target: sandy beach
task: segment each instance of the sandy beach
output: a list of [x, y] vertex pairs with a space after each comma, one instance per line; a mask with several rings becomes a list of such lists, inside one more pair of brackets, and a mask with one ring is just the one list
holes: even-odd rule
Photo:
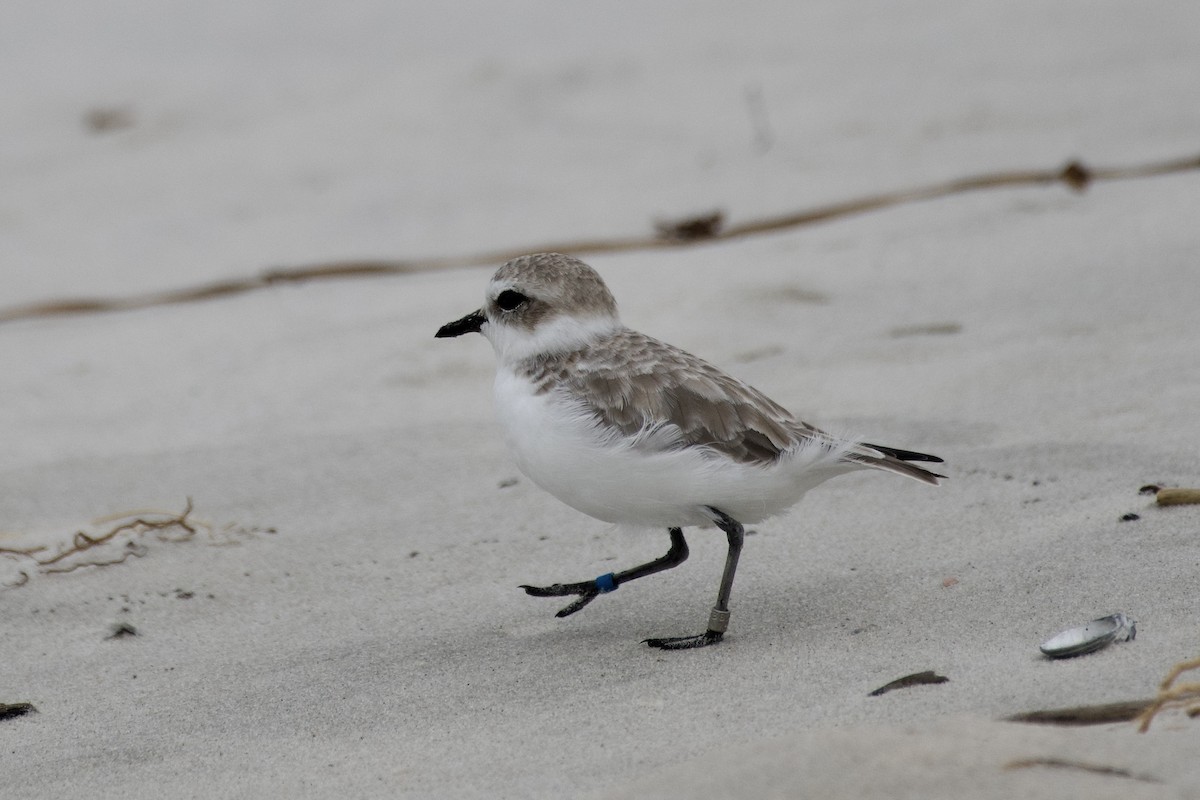
[[[499, 798], [623, 797], [1200, 798], [1200, 720], [1168, 709], [1142, 735], [1131, 720], [1075, 727], [1004, 721], [1023, 712], [1151, 699], [1172, 666], [1200, 656], [1200, 505], [1159, 506], [1141, 486], [1200, 487], [1200, 168], [1131, 179], [1103, 178], [1102, 169], [1200, 156], [1200, 6], [1193, 2], [823, 4], [469, 4], [452, 10], [379, 0], [309, 7], [272, 0], [51, 6], [19, 0], [5, 14], [0, 207], [5, 311], [74, 298], [124, 299], [314, 264], [440, 258], [654, 234], [654, 223], [722, 210], [728, 225], [972, 176], [1059, 169], [1075, 159], [1101, 176], [1084, 187], [1015, 182], [739, 238], [582, 255], [608, 281], [626, 324], [701, 355], [821, 427], [943, 457], [947, 481], [937, 489], [881, 473], [846, 475], [815, 490], [789, 514], [752, 527], [733, 592], [731, 632], [719, 646], [675, 654], [648, 649], [641, 639], [699, 632], [713, 600], [726, 546], [720, 532], [690, 532], [691, 560], [556, 620], [561, 601], [527, 597], [517, 586], [583, 580], [662, 555], [667, 532], [621, 529], [583, 516], [531, 484], [507, 454], [492, 412], [493, 353], [482, 337], [434, 340], [437, 327], [478, 307], [495, 263], [365, 278], [285, 283], [209, 299], [114, 312], [42, 315], [0, 322], [0, 387], [0, 704], [30, 703], [37, 710], [0, 717], [0, 796], [7, 798]], [[1057, 632], [1118, 611], [1137, 620], [1137, 638], [1075, 659], [1049, 660], [1037, 646]], [[889, 681], [928, 669], [949, 680], [868, 696]]]

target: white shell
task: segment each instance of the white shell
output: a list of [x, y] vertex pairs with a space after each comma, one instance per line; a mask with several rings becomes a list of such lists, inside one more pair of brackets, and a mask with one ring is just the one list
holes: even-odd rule
[[1040, 645], [1040, 650], [1051, 658], [1065, 658], [1090, 653], [1101, 649], [1116, 641], [1132, 641], [1136, 635], [1136, 622], [1122, 613], [1118, 613], [1094, 620], [1084, 625], [1063, 631]]

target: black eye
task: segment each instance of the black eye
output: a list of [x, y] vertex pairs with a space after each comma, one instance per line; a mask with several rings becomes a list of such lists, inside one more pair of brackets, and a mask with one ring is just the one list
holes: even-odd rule
[[528, 301], [528, 297], [514, 290], [504, 290], [496, 297], [496, 302], [500, 309], [507, 311], [511, 311]]

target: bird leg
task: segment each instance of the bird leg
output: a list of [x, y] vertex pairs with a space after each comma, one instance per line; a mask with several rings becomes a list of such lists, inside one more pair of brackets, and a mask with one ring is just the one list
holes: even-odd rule
[[699, 635], [664, 638], [655, 638], [644, 640], [651, 647], [668, 650], [688, 649], [706, 646], [721, 641], [729, 623], [730, 613], [728, 605], [739, 556], [742, 548], [744, 532], [741, 524], [718, 509], [708, 507], [708, 511], [712, 512], [715, 524], [726, 533], [728, 542], [727, 557], [716, 603], [710, 614], [707, 630]]
[[578, 595], [577, 599], [556, 613], [556, 617], [566, 617], [582, 609], [600, 594], [615, 591], [621, 584], [678, 566], [688, 558], [689, 551], [680, 527], [669, 528], [671, 545], [667, 553], [658, 559], [639, 565], [619, 573], [607, 573], [591, 581], [538, 587], [527, 585], [521, 585], [528, 595], [539, 597], [549, 597]]

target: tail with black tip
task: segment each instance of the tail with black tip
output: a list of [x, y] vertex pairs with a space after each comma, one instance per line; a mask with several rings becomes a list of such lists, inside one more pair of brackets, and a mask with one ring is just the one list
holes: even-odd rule
[[929, 454], [866, 443], [863, 444], [846, 454], [846, 460], [868, 467], [884, 470], [915, 479], [931, 485], [938, 485], [945, 476], [908, 462], [943, 463], [943, 459]]

